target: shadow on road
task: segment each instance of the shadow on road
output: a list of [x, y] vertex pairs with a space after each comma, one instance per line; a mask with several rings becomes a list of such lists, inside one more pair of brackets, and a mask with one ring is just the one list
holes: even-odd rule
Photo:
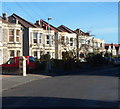
[[99, 109], [107, 108], [111, 109], [112, 108], [117, 109], [118, 107], [118, 102], [114, 102], [102, 101], [93, 100], [81, 99], [65, 98], [53, 97], [3, 97], [2, 100], [2, 109], [11, 108], [11, 109], [18, 108], [22, 109], [25, 108], [33, 108], [33, 109], [42, 107], [49, 108], [53, 108], [62, 107], [60, 108], [66, 107], [73, 108], [77, 108], [79, 107], [81, 109], [93, 109], [97, 107], [101, 108]]

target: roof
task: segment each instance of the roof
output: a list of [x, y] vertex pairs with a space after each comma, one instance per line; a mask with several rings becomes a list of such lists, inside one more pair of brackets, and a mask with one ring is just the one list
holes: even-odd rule
[[76, 29], [74, 32], [79, 35], [86, 36], [90, 36], [89, 33], [86, 33], [84, 32], [80, 29]]
[[112, 46], [119, 47], [120, 45], [118, 44], [105, 44], [105, 46]]
[[[48, 28], [48, 23], [45, 21], [41, 19], [40, 22], [42, 24], [42, 28], [45, 29], [46, 26]], [[50, 25], [50, 29], [55, 31], [56, 32], [63, 32], [61, 30], [57, 28], [50, 24], [49, 25]], [[38, 27], [40, 27], [39, 25]]]
[[30, 22], [22, 18], [14, 13], [10, 16], [8, 17], [13, 17], [18, 20], [20, 24], [26, 28], [31, 27], [37, 28], [37, 26], [36, 26]]
[[1, 15], [0, 17], [0, 21], [2, 21], [2, 23], [10, 23], [10, 22], [3, 19]]
[[74, 31], [63, 25], [61, 25], [57, 28], [59, 29], [63, 32], [74, 33]]

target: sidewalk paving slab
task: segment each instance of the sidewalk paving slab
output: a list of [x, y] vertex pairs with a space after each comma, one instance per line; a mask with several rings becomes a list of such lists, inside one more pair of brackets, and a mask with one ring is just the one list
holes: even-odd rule
[[0, 78], [0, 79], [2, 82], [2, 89], [0, 89], [0, 92], [3, 91], [7, 90], [11, 88], [13, 88], [20, 85], [30, 82], [35, 80], [47, 78], [50, 78], [50, 76], [39, 75], [33, 74], [27, 74], [27, 76], [21, 76], [15, 75], [17, 76], [13, 75], [14, 76], [10, 75], [12, 76], [8, 75], [1, 75], [4, 77]]

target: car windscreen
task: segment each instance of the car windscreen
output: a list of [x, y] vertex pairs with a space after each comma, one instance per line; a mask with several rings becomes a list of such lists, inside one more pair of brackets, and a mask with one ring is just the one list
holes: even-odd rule
[[7, 64], [13, 64], [14, 63], [14, 59], [12, 57], [8, 62], [7, 60]]

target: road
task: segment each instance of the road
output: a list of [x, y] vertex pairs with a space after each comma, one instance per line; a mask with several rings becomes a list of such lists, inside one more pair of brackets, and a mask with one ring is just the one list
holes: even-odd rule
[[61, 76], [57, 76], [50, 78], [43, 79], [37, 80], [21, 85], [5, 91], [3, 91], [3, 108], [6, 107], [18, 107], [25, 108], [51, 107], [99, 107], [108, 107], [118, 107], [118, 78], [120, 68], [114, 67], [116, 68], [103, 69], [99, 69], [95, 71], [90, 71], [83, 73], [79, 73], [75, 74], [74, 71], [72, 74], [68, 75]]

